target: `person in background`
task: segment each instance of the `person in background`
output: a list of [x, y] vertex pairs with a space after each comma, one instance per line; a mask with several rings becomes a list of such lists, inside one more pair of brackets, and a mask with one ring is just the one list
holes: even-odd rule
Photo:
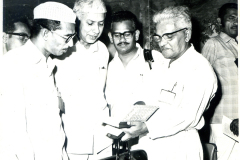
[[55, 74], [56, 82], [64, 102], [65, 106], [65, 111], [62, 115], [64, 125], [64, 129], [67, 137], [66, 149], [69, 156], [70, 160], [88, 159], [92, 159], [96, 158], [98, 150], [96, 146], [98, 143], [97, 138], [98, 134], [95, 127], [101, 116], [108, 116], [107, 104], [104, 95], [104, 90], [106, 78], [109, 55], [107, 48], [102, 42], [98, 40], [102, 33], [104, 26], [104, 22], [107, 10], [103, 0], [77, 0], [74, 5], [73, 10], [77, 17], [78, 22], [77, 25], [77, 43], [71, 48], [67, 54], [60, 57], [56, 57], [55, 60], [57, 66], [57, 70]]
[[222, 30], [219, 35], [208, 40], [203, 47], [202, 51], [202, 55], [207, 58], [210, 63], [214, 69], [219, 81], [219, 90], [217, 94], [218, 99], [214, 99], [216, 103], [212, 103], [210, 109], [213, 110], [213, 116], [209, 117], [210, 119], [210, 142], [216, 144], [218, 152], [217, 153], [219, 160], [234, 159], [239, 159], [239, 143], [234, 140], [223, 134], [222, 127], [223, 123], [223, 117], [230, 118], [232, 122], [228, 126], [233, 133], [238, 136], [239, 134], [238, 95], [238, 43], [237, 39], [238, 33], [238, 8], [237, 4], [231, 3], [227, 3], [222, 6], [219, 10], [218, 16], [218, 20], [222, 27]]
[[114, 46], [116, 50], [115, 56], [109, 65], [108, 72], [107, 76], [106, 89], [105, 93], [107, 102], [111, 107], [111, 117], [118, 117], [125, 116], [129, 110], [135, 103], [139, 101], [143, 101], [146, 103], [151, 96], [148, 96], [148, 91], [147, 93], [148, 86], [151, 81], [148, 81], [149, 79], [151, 69], [150, 67], [155, 67], [155, 62], [159, 59], [161, 55], [159, 52], [153, 51], [152, 53], [155, 61], [152, 66], [151, 66], [145, 61], [142, 48], [137, 42], [139, 38], [140, 32], [138, 25], [138, 21], [136, 17], [132, 12], [128, 11], [118, 11], [113, 14], [111, 20], [111, 30], [108, 34], [110, 41]]
[[210, 100], [213, 98], [217, 88], [217, 80], [214, 72], [208, 61], [194, 49], [193, 45], [189, 43], [192, 32], [192, 26], [190, 14], [188, 8], [183, 6], [170, 6], [161, 11], [155, 13], [153, 17], [153, 21], [155, 25], [155, 33], [152, 38], [159, 45], [162, 54], [164, 58], [160, 61], [159, 67], [153, 67], [153, 72], [155, 69], [155, 74], [150, 83], [151, 91], [149, 95], [155, 99], [155, 105], [160, 107], [147, 122], [128, 122], [132, 127], [128, 129], [122, 129], [126, 133], [122, 140], [127, 140], [138, 136], [142, 136], [139, 141], [138, 145], [132, 147], [132, 149], [144, 149], [147, 153], [149, 159], [174, 160], [184, 159], [185, 160], [203, 160], [203, 154], [202, 145], [197, 130], [201, 129], [204, 125], [204, 121], [203, 114], [205, 110], [209, 105]]
[[53, 70], [55, 66], [50, 56], [51, 54], [59, 56], [65, 53], [69, 47], [73, 45], [72, 38], [76, 35], [75, 30], [75, 21], [76, 17], [72, 9], [63, 4], [55, 2], [46, 2], [35, 7], [33, 11], [34, 16], [32, 37], [22, 46], [9, 51], [3, 58], [0, 64], [0, 75], [1, 73], [0, 85], [0, 159], [9, 160], [68, 160], [68, 157], [64, 147], [65, 139], [65, 134], [62, 127], [62, 121], [59, 112], [63, 107], [61, 98], [54, 84]]
[[8, 12], [8, 10], [5, 6], [4, 10], [3, 25], [3, 55], [7, 52], [12, 49], [17, 48], [25, 44], [28, 39], [30, 38], [31, 34], [30, 25], [27, 18], [28, 17], [16, 15], [10, 12]]

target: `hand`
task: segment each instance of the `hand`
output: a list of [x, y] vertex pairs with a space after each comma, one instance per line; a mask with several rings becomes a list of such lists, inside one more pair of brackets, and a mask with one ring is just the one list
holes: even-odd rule
[[131, 125], [131, 128], [125, 128], [121, 130], [126, 134], [122, 137], [122, 139], [120, 140], [124, 141], [128, 141], [128, 140], [139, 136], [140, 135], [147, 133], [148, 133], [148, 130], [146, 124], [143, 122], [128, 122], [128, 125]]
[[239, 127], [239, 119], [235, 119], [231, 122], [230, 126], [230, 130], [234, 133], [233, 134], [238, 136], [239, 132], [238, 125]]

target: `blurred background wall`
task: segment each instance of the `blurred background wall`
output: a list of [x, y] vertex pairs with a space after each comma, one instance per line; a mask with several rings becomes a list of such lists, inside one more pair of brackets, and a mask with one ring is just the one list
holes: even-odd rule
[[[106, 23], [104, 31], [100, 39], [108, 46], [109, 41], [107, 35], [109, 24], [107, 23], [112, 12], [120, 10], [129, 10], [133, 12], [138, 18], [142, 25], [142, 36], [139, 42], [143, 47], [149, 39], [149, 35], [151, 35], [154, 31], [154, 30], [151, 24], [151, 20], [152, 16], [155, 12], [164, 8], [171, 5], [185, 5], [189, 7], [191, 11], [192, 15], [193, 29], [192, 42], [197, 50], [200, 51], [202, 44], [211, 36], [215, 35], [220, 31], [220, 27], [216, 20], [217, 16], [218, 10], [224, 3], [238, 3], [238, 0], [103, 0], [106, 4], [108, 12], [106, 19]], [[3, 9], [6, 9], [17, 14], [24, 14], [32, 20], [32, 11], [35, 6], [39, 4], [49, 0], [3, 0]], [[75, 0], [51, 0], [53, 1], [60, 2], [65, 4], [71, 8], [73, 7]], [[153, 44], [151, 44], [152, 48], [157, 47]]]

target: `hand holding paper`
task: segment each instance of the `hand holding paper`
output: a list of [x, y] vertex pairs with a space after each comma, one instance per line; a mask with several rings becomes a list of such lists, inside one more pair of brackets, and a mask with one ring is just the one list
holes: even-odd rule
[[[239, 141], [239, 137], [233, 133], [236, 131], [235, 128], [235, 121], [230, 119], [231, 118], [229, 118], [225, 116], [223, 116], [222, 123], [222, 127], [223, 133], [236, 141], [240, 142]], [[234, 129], [234, 132], [231, 130]]]
[[238, 136], [239, 134], [239, 128], [238, 130], [239, 123], [239, 119], [235, 119], [231, 122], [230, 126], [230, 130], [234, 133], [233, 134]]
[[143, 122], [128, 122], [128, 125], [132, 126], [130, 128], [122, 129], [122, 131], [126, 134], [122, 137], [122, 141], [126, 141], [133, 138], [137, 137], [144, 134], [148, 133], [148, 130], [146, 124]]

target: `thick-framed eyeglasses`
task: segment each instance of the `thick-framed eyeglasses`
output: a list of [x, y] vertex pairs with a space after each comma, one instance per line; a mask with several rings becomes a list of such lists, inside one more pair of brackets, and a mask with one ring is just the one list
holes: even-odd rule
[[25, 42], [30, 38], [27, 34], [23, 33], [6, 33], [11, 35], [15, 35], [19, 36], [19, 39], [24, 42]]
[[126, 39], [132, 38], [135, 32], [136, 31], [127, 31], [122, 33], [118, 32], [112, 32], [112, 37], [115, 39], [120, 40], [120, 39], [122, 36]]
[[54, 33], [60, 37], [64, 39], [65, 39], [65, 43], [67, 43], [73, 38], [74, 38], [77, 33], [75, 31], [75, 33], [70, 35], [67, 37], [65, 37], [59, 34], [58, 33], [51, 30], [48, 31], [52, 31], [50, 32]]
[[170, 33], [165, 33], [161, 36], [155, 33], [152, 37], [154, 41], [158, 43], [162, 41], [162, 37], [163, 38], [168, 41], [169, 41], [173, 38], [174, 34], [183, 30], [187, 30], [187, 28], [184, 28]]
[[58, 32], [53, 31], [47, 27], [43, 25], [41, 26], [47, 29], [51, 32], [54, 33], [60, 37], [64, 39], [65, 39], [65, 43], [68, 43], [71, 39], [75, 37], [77, 33], [75, 31], [75, 33], [68, 36], [69, 37], [64, 37], [64, 36], [57, 33]]

